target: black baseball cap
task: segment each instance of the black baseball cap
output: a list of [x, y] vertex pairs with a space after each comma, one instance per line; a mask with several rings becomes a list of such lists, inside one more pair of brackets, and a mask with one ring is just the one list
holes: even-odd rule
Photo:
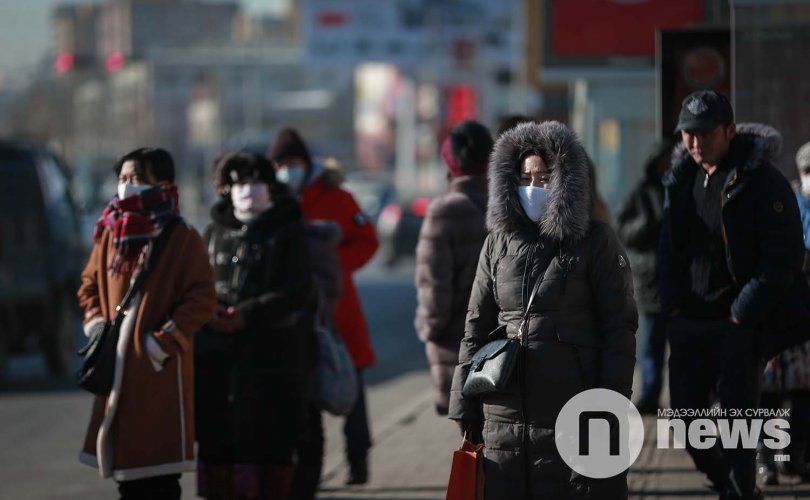
[[708, 132], [720, 125], [728, 125], [734, 122], [734, 114], [730, 103], [726, 96], [717, 92], [709, 90], [693, 92], [683, 100], [678, 122], [675, 132], [679, 132], [683, 130], [701, 132]]

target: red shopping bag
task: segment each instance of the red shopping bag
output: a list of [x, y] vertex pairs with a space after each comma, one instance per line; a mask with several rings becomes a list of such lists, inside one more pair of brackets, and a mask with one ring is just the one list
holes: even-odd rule
[[454, 452], [446, 497], [446, 500], [484, 500], [483, 444], [475, 445], [465, 438], [459, 450]]

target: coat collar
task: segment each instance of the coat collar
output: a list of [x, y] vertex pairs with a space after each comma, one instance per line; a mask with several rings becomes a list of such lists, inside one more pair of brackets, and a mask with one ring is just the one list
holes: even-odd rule
[[[775, 129], [766, 125], [754, 123], [742, 123], [737, 125], [737, 133], [731, 144], [729, 161], [731, 162], [730, 169], [745, 172], [750, 172], [758, 168], [769, 166], [775, 166], [782, 148], [783, 141], [780, 133]], [[663, 180], [663, 184], [667, 187], [690, 182], [699, 167], [691, 157], [682, 143], [678, 143], [673, 151], [672, 162], [672, 167]]]
[[[491, 231], [509, 233], [535, 232], [539, 229], [540, 235], [558, 242], [565, 240], [573, 242], [585, 237], [590, 224], [590, 210], [591, 200], [587, 156], [575, 134], [560, 122], [549, 121], [541, 123], [524, 123], [504, 133], [496, 143], [489, 163], [489, 200], [487, 216], [487, 226]], [[548, 209], [538, 225], [530, 221], [520, 205], [518, 190], [520, 183], [519, 167], [522, 158], [533, 152], [542, 153], [547, 160], [552, 171], [551, 179], [552, 185]]]
[[465, 175], [463, 176], [455, 177], [450, 180], [448, 187], [448, 192], [457, 192], [466, 194], [479, 193], [481, 192], [486, 193], [487, 189], [487, 180], [485, 175]]

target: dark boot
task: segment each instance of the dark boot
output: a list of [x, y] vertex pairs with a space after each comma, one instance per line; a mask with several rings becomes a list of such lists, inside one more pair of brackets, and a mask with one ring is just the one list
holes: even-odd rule
[[349, 473], [346, 482], [347, 485], [353, 485], [366, 484], [368, 481], [369, 471], [368, 464], [367, 453], [359, 454], [352, 454], [350, 453], [348, 458], [349, 466]]
[[756, 463], [756, 471], [758, 480], [764, 484], [770, 486], [777, 485], [779, 484], [778, 471], [774, 458], [774, 451], [760, 443], [757, 448]]

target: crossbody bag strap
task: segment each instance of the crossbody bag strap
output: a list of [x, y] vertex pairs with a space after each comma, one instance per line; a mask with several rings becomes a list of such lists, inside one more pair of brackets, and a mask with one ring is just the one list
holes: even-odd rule
[[120, 303], [116, 308], [116, 315], [114, 323], [119, 322], [127, 314], [127, 310], [135, 294], [144, 282], [149, 270], [157, 261], [157, 259], [174, 227], [179, 220], [179, 219], [168, 223], [163, 229], [160, 235], [155, 239], [147, 262], [142, 266], [133, 279], [127, 292]]
[[519, 335], [524, 335], [524, 328], [528, 323], [529, 316], [531, 307], [541, 285], [544, 280], [545, 274], [553, 259], [556, 254], [554, 250], [558, 247], [556, 245], [546, 252], [545, 259], [541, 268], [541, 272], [534, 285], [525, 308], [519, 331]]

